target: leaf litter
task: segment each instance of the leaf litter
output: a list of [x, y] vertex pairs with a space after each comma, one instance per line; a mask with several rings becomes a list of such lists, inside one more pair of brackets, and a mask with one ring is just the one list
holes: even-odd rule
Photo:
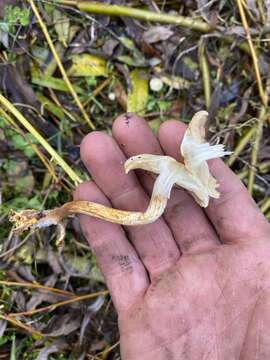
[[[60, 59], [80, 100], [96, 128], [110, 133], [114, 118], [124, 111], [133, 111], [145, 116], [153, 131], [157, 131], [162, 122], [171, 118], [187, 122], [195, 112], [206, 108], [210, 114], [208, 139], [212, 144], [217, 140], [235, 153], [227, 161], [248, 187], [254, 198], [266, 215], [270, 219], [270, 200], [269, 113], [265, 114], [261, 136], [258, 127], [262, 105], [257, 86], [257, 80], [244, 29], [238, 9], [229, 2], [205, 1], [200, 0], [179, 5], [176, 1], [153, 1], [143, 7], [147, 10], [199, 18], [216, 27], [215, 31], [205, 34], [190, 28], [120, 16], [96, 15], [73, 7], [52, 2], [35, 2], [52, 39]], [[10, 209], [34, 208], [38, 210], [60, 206], [71, 199], [73, 183], [62, 168], [24, 127], [20, 125], [8, 110], [1, 106], [0, 119], [0, 270], [1, 306], [0, 315], [7, 316], [21, 312], [29, 312], [28, 315], [14, 316], [0, 319], [0, 357], [9, 359], [15, 348], [17, 359], [120, 359], [118, 346], [107, 353], [106, 349], [116, 344], [119, 339], [116, 315], [108, 295], [99, 295], [95, 298], [78, 301], [57, 307], [52, 306], [76, 296], [100, 292], [106, 289], [102, 275], [75, 219], [67, 228], [67, 243], [63, 253], [55, 247], [56, 231], [52, 227], [30, 235], [12, 236], [8, 215]], [[79, 158], [79, 145], [83, 137], [91, 130], [81, 114], [60, 71], [37, 20], [26, 1], [4, 0], [0, 2], [1, 27], [0, 31], [1, 53], [0, 82], [1, 92], [24, 116], [69, 165], [80, 179], [87, 180], [89, 176]], [[267, 38], [262, 29], [269, 27], [269, 1], [247, 1], [245, 9], [251, 36], [254, 43], [264, 90], [268, 95], [269, 69], [270, 63]], [[123, 0], [122, 5], [140, 7], [140, 2]], [[51, 306], [48, 310], [31, 315], [31, 311]], [[207, 106], [205, 89], [210, 90], [210, 101]], [[254, 144], [259, 135], [259, 148], [254, 150]], [[38, 284], [39, 288], [32, 288], [30, 284]], [[204, 52], [199, 49], [203, 40]], [[55, 293], [53, 289], [57, 289], [63, 293]], [[201, 66], [203, 60], [206, 67]]]

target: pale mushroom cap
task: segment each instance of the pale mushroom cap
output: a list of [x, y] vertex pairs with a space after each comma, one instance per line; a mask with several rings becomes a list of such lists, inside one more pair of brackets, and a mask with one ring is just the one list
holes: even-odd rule
[[[215, 145], [211, 146], [205, 139], [205, 127], [207, 122], [208, 114], [206, 111], [198, 111], [193, 117], [184, 135], [180, 150], [184, 160], [186, 169], [195, 177], [200, 181], [202, 186], [207, 193], [209, 197], [219, 198], [219, 193], [216, 189], [218, 185], [215, 179], [211, 174], [208, 167], [207, 160], [224, 156], [225, 155], [230, 154], [230, 152], [224, 152], [224, 145]], [[199, 197], [198, 193], [195, 194]], [[207, 201], [207, 206], [209, 201]], [[200, 206], [205, 206], [205, 204]]]

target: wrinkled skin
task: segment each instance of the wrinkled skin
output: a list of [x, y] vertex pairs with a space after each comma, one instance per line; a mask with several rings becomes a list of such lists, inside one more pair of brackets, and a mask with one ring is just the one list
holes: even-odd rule
[[[222, 196], [217, 200], [211, 200], [208, 208], [204, 210], [198, 206], [190, 196], [181, 189], [174, 189], [163, 218], [150, 225], [125, 228], [86, 216], [80, 218], [82, 228], [103, 272], [119, 316], [121, 356], [122, 360], [153, 359], [157, 360], [190, 359], [245, 359], [270, 359], [270, 227], [238, 178], [219, 160], [214, 160], [210, 162], [210, 170], [220, 184], [219, 190]], [[140, 153], [167, 154], [180, 160], [179, 147], [185, 129], [184, 125], [176, 121], [166, 121], [161, 127], [156, 139], [143, 119], [127, 114], [114, 121], [113, 138], [101, 132], [93, 132], [86, 137], [81, 146], [81, 157], [95, 182], [88, 182], [79, 186], [74, 195], [76, 199], [90, 200], [128, 210], [144, 210], [148, 203], [153, 183], [152, 177], [144, 172], [124, 174], [123, 165], [126, 158]]]

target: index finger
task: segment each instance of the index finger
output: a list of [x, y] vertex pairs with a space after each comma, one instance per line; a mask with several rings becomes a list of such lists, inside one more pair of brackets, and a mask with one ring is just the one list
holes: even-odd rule
[[[214, 226], [222, 241], [228, 243], [233, 243], [246, 240], [268, 234], [269, 236], [269, 224], [249, 194], [241, 180], [225, 165], [223, 161], [219, 159], [215, 159], [208, 162], [210, 170], [213, 175], [217, 180], [220, 185], [218, 189], [220, 193], [219, 199], [210, 199], [209, 206], [204, 210]], [[166, 122], [161, 125], [159, 133], [159, 140], [166, 154], [174, 157], [179, 158], [181, 135], [183, 131], [183, 124], [178, 121], [172, 120]]]

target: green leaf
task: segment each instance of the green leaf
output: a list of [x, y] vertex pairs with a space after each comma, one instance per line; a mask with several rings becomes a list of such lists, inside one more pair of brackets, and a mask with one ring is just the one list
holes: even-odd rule
[[16, 340], [15, 333], [12, 338], [12, 344], [10, 356], [10, 360], [16, 360]]
[[30, 208], [32, 209], [41, 210], [42, 208], [42, 204], [37, 195], [30, 199], [24, 196], [22, 196], [16, 197], [2, 205], [0, 205], [0, 210], [6, 213], [10, 210], [13, 209], [19, 210], [20, 209]]
[[122, 36], [118, 39], [121, 41], [122, 45], [126, 47], [128, 49], [134, 51], [136, 50], [136, 47], [134, 41], [127, 37], [123, 36]]
[[128, 93], [127, 107], [127, 111], [136, 113], [140, 115], [144, 115], [149, 93], [148, 82], [145, 71], [138, 69], [132, 71], [130, 75], [132, 88], [131, 89]]
[[105, 76], [105, 78], [108, 74], [107, 62], [104, 59], [97, 56], [92, 55], [88, 54], [79, 54], [81, 55], [76, 55], [72, 56], [71, 61], [72, 59], [72, 64], [68, 71], [68, 75], [76, 77], [100, 76]]
[[146, 60], [143, 54], [137, 48], [132, 40], [126, 37], [123, 36], [119, 38], [119, 39], [124, 47], [130, 50], [130, 55], [121, 55], [117, 58], [118, 60], [127, 64], [131, 66], [137, 67], [141, 67], [146, 65]]
[[29, 25], [30, 8], [24, 8], [26, 9], [21, 9], [21, 11], [19, 15], [19, 17], [20, 25], [25, 26]]
[[9, 337], [7, 336], [2, 336], [0, 339], [0, 346], [1, 346], [8, 342], [9, 341]]
[[[40, 74], [39, 72], [32, 68], [31, 71], [31, 77], [32, 83], [40, 86], [49, 88], [65, 92], [70, 92], [70, 91], [64, 80], [43, 74]], [[73, 86], [75, 90], [78, 94], [85, 94], [85, 90], [84, 90], [80, 87], [76, 85], [73, 85]]]
[[64, 120], [65, 116], [64, 111], [58, 106], [53, 102], [41, 93], [37, 93], [36, 95], [37, 99], [41, 102], [43, 107], [53, 114], [61, 120]]
[[161, 119], [157, 118], [157, 119], [152, 120], [148, 122], [148, 124], [154, 133], [157, 134], [161, 124], [162, 124], [162, 123]]
[[[25, 140], [23, 136], [17, 133], [14, 133], [11, 137], [11, 139], [15, 147], [19, 150], [23, 151], [24, 154], [29, 158], [33, 157], [35, 154], [34, 150], [32, 148], [29, 143]], [[27, 137], [31, 143], [36, 143], [35, 139], [33, 138], [31, 134], [27, 134], [26, 138]]]
[[16, 6], [9, 5], [5, 6], [4, 11], [5, 14], [3, 24], [4, 22], [9, 33], [14, 33], [15, 31], [15, 27], [16, 25], [27, 26], [29, 23], [30, 9], [28, 8], [21, 8], [17, 6]]

